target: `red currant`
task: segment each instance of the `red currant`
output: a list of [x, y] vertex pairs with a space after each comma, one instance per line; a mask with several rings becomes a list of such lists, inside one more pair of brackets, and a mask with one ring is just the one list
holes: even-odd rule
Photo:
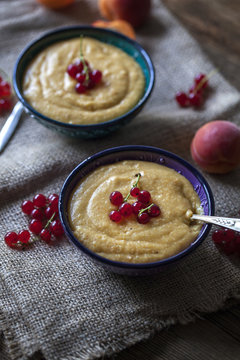
[[9, 232], [5, 235], [4, 239], [6, 244], [10, 247], [14, 248], [16, 244], [18, 241], [18, 235], [14, 232]]
[[60, 221], [60, 220], [56, 219], [58, 220], [54, 220], [50, 225], [50, 230], [55, 237], [59, 237], [63, 235], [64, 234], [64, 230]]
[[40, 233], [43, 228], [43, 225], [41, 221], [39, 220], [34, 219], [32, 220], [31, 221], [29, 225], [29, 228], [31, 232], [37, 235]]
[[30, 215], [32, 219], [43, 220], [44, 215], [43, 214], [41, 210], [37, 209], [33, 209]]
[[220, 229], [216, 230], [212, 233], [212, 240], [213, 240], [215, 244], [220, 244], [224, 241], [225, 235], [224, 230], [218, 230]]
[[75, 87], [77, 93], [81, 94], [85, 93], [87, 89], [86, 86], [81, 83], [78, 82]]
[[192, 105], [196, 107], [199, 107], [202, 103], [202, 99], [203, 101], [201, 93], [197, 92], [198, 93], [190, 93], [189, 96], [189, 100], [191, 104]]
[[150, 200], [151, 196], [149, 192], [145, 190], [143, 190], [139, 192], [138, 199], [139, 201], [145, 204], [148, 204]]
[[30, 234], [28, 230], [23, 230], [19, 232], [18, 236], [18, 240], [23, 243], [25, 244], [29, 243], [30, 238]]
[[86, 84], [87, 89], [91, 89], [94, 88], [95, 84], [93, 80], [90, 78], [88, 81], [87, 86]]
[[3, 80], [0, 83], [0, 97], [10, 97], [11, 95], [11, 87], [9, 83]]
[[45, 212], [44, 212], [47, 219], [49, 219], [53, 216], [54, 212], [55, 212], [51, 206], [48, 206], [45, 210]]
[[109, 215], [109, 218], [113, 221], [117, 223], [121, 221], [122, 217], [122, 216], [119, 211], [115, 210], [113, 211], [111, 211]]
[[93, 71], [89, 73], [89, 76], [91, 80], [92, 80], [94, 84], [97, 84], [101, 82], [102, 76], [102, 72], [98, 70], [93, 70]]
[[140, 192], [140, 189], [137, 187], [133, 187], [130, 191], [131, 196], [135, 197], [139, 197], [138, 196]]
[[186, 93], [182, 92], [178, 92], [175, 97], [176, 100], [181, 107], [188, 107], [190, 104], [189, 99]]
[[24, 213], [28, 215], [30, 215], [34, 208], [34, 206], [32, 202], [33, 201], [27, 200], [26, 200], [22, 203], [21, 207], [23, 212]]
[[51, 193], [48, 197], [48, 201], [50, 204], [53, 200], [53, 199], [57, 197], [58, 198], [59, 197], [58, 194], [54, 193], [52, 195]]
[[41, 239], [45, 241], [47, 243], [49, 243], [51, 240], [51, 234], [49, 230], [45, 229], [43, 229], [42, 231], [41, 229], [40, 235]]
[[46, 204], [46, 197], [42, 194], [38, 194], [34, 196], [33, 201], [33, 205], [37, 207], [37, 208], [41, 208], [45, 206]]
[[121, 204], [119, 208], [119, 210], [120, 214], [124, 217], [127, 217], [131, 215], [132, 213], [132, 205], [130, 203], [124, 202], [126, 203]]
[[86, 74], [84, 73], [77, 73], [76, 78], [76, 79], [78, 82], [83, 84], [86, 78]]
[[117, 191], [115, 191], [111, 193], [110, 196], [110, 200], [112, 204], [118, 206], [122, 204], [123, 202], [123, 194], [122, 196], [121, 192]]
[[230, 229], [224, 229], [224, 231], [225, 239], [223, 239], [227, 242], [231, 242], [234, 241], [236, 236], [234, 231]]
[[[197, 86], [198, 85], [201, 83], [202, 83], [201, 85], [201, 89], [202, 87], [203, 89], [207, 87], [208, 85], [207, 76], [204, 74], [200, 74], [198, 75], [194, 78], [194, 81]], [[202, 80], [205, 79], [205, 81]]]
[[0, 99], [0, 110], [7, 111], [9, 111], [12, 107], [11, 101], [7, 99]]
[[70, 64], [67, 69], [67, 73], [70, 74], [68, 75], [75, 79], [77, 73], [79, 72], [78, 67], [76, 64]]
[[149, 217], [148, 213], [144, 212], [142, 213], [137, 216], [137, 221], [141, 224], [145, 224], [149, 222], [150, 220], [150, 215]]
[[154, 205], [151, 206], [149, 210], [148, 208], [148, 213], [150, 217], [157, 217], [159, 216], [161, 212], [159, 206], [158, 206], [154, 204]]
[[140, 210], [144, 209], [145, 205], [139, 201], [137, 201], [133, 203], [132, 206], [132, 212], [137, 215], [138, 214]]

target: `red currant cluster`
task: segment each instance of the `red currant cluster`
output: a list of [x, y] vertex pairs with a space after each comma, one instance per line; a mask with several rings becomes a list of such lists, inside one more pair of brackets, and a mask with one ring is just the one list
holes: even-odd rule
[[188, 94], [184, 92], [178, 92], [175, 97], [176, 100], [180, 107], [187, 107], [191, 106], [198, 107], [202, 105], [203, 99], [203, 91], [208, 85], [208, 81], [209, 77], [204, 74], [198, 74], [194, 79], [194, 84], [189, 90]]
[[52, 194], [47, 198], [42, 194], [38, 194], [34, 196], [33, 201], [27, 200], [22, 203], [21, 208], [23, 213], [29, 216], [31, 220], [29, 224], [29, 228], [30, 232], [28, 230], [23, 230], [18, 233], [14, 232], [8, 232], [5, 236], [5, 241], [8, 246], [12, 248], [22, 249], [39, 239], [35, 238], [31, 238], [30, 231], [33, 235], [38, 235], [41, 239], [47, 243], [49, 243], [55, 239], [63, 235], [64, 231], [61, 223], [58, 217], [58, 206], [59, 196], [56, 194]]
[[86, 60], [79, 60], [73, 64], [70, 64], [67, 69], [67, 73], [73, 78], [77, 80], [77, 85], [76, 83], [75, 89], [77, 93], [84, 93], [88, 90], [93, 88], [96, 84], [100, 83], [102, 78], [102, 74], [101, 71], [97, 70], [92, 70]]
[[11, 88], [10, 84], [6, 81], [0, 76], [0, 114], [5, 111], [9, 111], [12, 107], [11, 99]]
[[[145, 224], [150, 221], [151, 217], [155, 217], [159, 216], [161, 212], [159, 207], [155, 204], [150, 204], [151, 196], [149, 192], [145, 190], [139, 191], [141, 190], [137, 187], [141, 174], [136, 174], [137, 178], [136, 182], [131, 189], [128, 195], [124, 199], [121, 192], [115, 191], [110, 194], [110, 202], [114, 205], [119, 206], [118, 210], [114, 210], [110, 212], [109, 217], [111, 220], [117, 223], [121, 221], [123, 217], [128, 217], [133, 214], [137, 216], [137, 221], [141, 224]], [[130, 196], [137, 198], [137, 201], [132, 204], [128, 203], [127, 201]]]
[[236, 233], [236, 232], [230, 229], [218, 229], [220, 230], [215, 230], [212, 235], [212, 239], [218, 248], [222, 251], [227, 255], [230, 255], [234, 253], [240, 256], [240, 233]]

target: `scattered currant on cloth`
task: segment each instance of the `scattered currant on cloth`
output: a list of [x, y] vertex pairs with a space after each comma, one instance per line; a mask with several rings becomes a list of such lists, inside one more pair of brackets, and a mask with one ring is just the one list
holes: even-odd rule
[[[151, 194], [146, 190], [140, 190], [138, 186], [139, 181], [141, 176], [140, 172], [139, 174], [134, 175], [138, 178], [137, 179], [127, 196], [124, 198], [121, 192], [115, 191], [110, 194], [110, 202], [114, 205], [119, 207], [118, 209], [110, 212], [109, 217], [112, 221], [118, 223], [124, 218], [128, 217], [134, 213], [137, 217], [137, 221], [141, 224], [145, 224], [149, 222], [151, 218], [159, 216], [161, 213], [159, 206], [153, 203], [150, 204]], [[131, 204], [127, 201], [130, 196], [137, 198], [137, 201]]]
[[0, 115], [6, 111], [7, 111], [11, 110], [12, 106], [12, 102], [11, 99], [12, 95], [11, 86], [9, 82], [3, 79], [6, 78], [6, 74], [1, 70], [0, 69], [0, 74], [4, 74], [1, 76], [0, 77]]
[[5, 242], [9, 247], [21, 250], [25, 248], [40, 239], [44, 241], [49, 244], [51, 243], [64, 234], [64, 231], [61, 223], [59, 219], [58, 211], [58, 207], [59, 197], [57, 194], [52, 194], [47, 197], [42, 194], [38, 194], [34, 196], [33, 200], [25, 200], [21, 206], [22, 212], [30, 217], [29, 227], [28, 225], [29, 230], [23, 230], [18, 233], [13, 231], [9, 232], [5, 235]]
[[194, 79], [194, 83], [192, 87], [190, 88], [188, 93], [184, 92], [178, 92], [175, 97], [175, 98], [177, 102], [180, 107], [187, 107], [191, 106], [195, 107], [199, 107], [203, 104], [204, 98], [204, 90], [208, 88], [209, 84], [209, 80], [216, 72], [216, 70], [214, 70], [207, 75], [201, 73], [197, 75]]

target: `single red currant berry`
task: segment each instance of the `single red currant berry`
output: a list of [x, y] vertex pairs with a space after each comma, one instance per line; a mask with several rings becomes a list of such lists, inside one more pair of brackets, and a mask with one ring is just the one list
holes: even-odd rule
[[43, 214], [41, 210], [37, 209], [33, 209], [30, 215], [32, 219], [43, 220], [44, 215]]
[[75, 79], [76, 74], [79, 72], [78, 67], [78, 66], [74, 64], [70, 64], [67, 68], [67, 72], [69, 75], [70, 76]]
[[51, 239], [51, 234], [49, 230], [45, 229], [43, 229], [40, 233], [40, 235], [41, 239], [45, 241], [46, 243], [50, 243]]
[[142, 213], [137, 216], [137, 221], [141, 224], [145, 224], [149, 222], [150, 220], [150, 215], [149, 217], [148, 213], [144, 212]]
[[49, 203], [49, 207], [51, 207], [52, 211], [58, 213], [58, 208], [59, 198], [58, 196], [54, 198], [53, 198], [50, 204]]
[[0, 109], [4, 110], [5, 111], [9, 111], [11, 109], [12, 105], [10, 100], [6, 99], [0, 99]]
[[123, 202], [123, 194], [122, 196], [121, 192], [117, 191], [115, 191], [111, 193], [110, 196], [110, 200], [112, 204], [118, 206], [122, 204]]
[[[194, 81], [197, 86], [198, 85], [201, 83], [201, 85], [202, 83], [201, 88], [203, 88], [203, 89], [207, 87], [208, 84], [207, 77], [205, 74], [200, 74], [198, 75], [194, 78]], [[204, 82], [203, 80], [204, 78]]]
[[76, 66], [78, 71], [77, 72], [77, 73], [81, 73], [83, 71], [84, 67], [83, 62], [81, 60], [77, 60], [74, 65]]
[[92, 81], [96, 84], [100, 83], [102, 78], [102, 72], [98, 70], [92, 70], [94, 71], [90, 72], [89, 76]]
[[230, 242], [234, 241], [236, 236], [234, 231], [230, 229], [224, 229], [225, 236], [224, 240], [226, 241], [224, 242]]
[[130, 203], [124, 202], [126, 203], [121, 204], [119, 208], [119, 211], [122, 216], [127, 217], [131, 215], [132, 213], [132, 205]]
[[51, 203], [54, 198], [57, 197], [58, 198], [59, 197], [58, 194], [54, 193], [52, 195], [51, 193], [48, 197], [48, 202]]
[[86, 78], [86, 74], [84, 73], [77, 73], [76, 75], [76, 79], [79, 83], [83, 84]]
[[224, 241], [225, 237], [225, 235], [224, 230], [217, 229], [219, 230], [215, 230], [212, 234], [212, 239], [214, 243], [219, 245]]
[[31, 232], [37, 235], [40, 233], [43, 228], [43, 225], [41, 221], [39, 220], [34, 219], [32, 220], [31, 221], [29, 225], [29, 228]]
[[53, 216], [54, 212], [55, 212], [51, 206], [48, 206], [45, 210], [45, 212], [44, 212], [47, 219], [49, 219]]
[[3, 97], [10, 97], [11, 95], [11, 87], [9, 83], [3, 80], [2, 80], [0, 84], [0, 96]]
[[33, 201], [34, 206], [38, 207], [36, 208], [41, 208], [45, 206], [46, 204], [46, 200], [47, 202], [46, 197], [42, 194], [38, 194], [34, 196]]
[[161, 212], [159, 206], [158, 206], [154, 204], [154, 206], [153, 204], [149, 210], [148, 208], [148, 213], [150, 217], [157, 217], [159, 216]]
[[148, 204], [150, 200], [151, 196], [149, 192], [145, 190], [143, 190], [139, 192], [138, 199], [139, 201], [145, 204]]
[[121, 221], [122, 217], [122, 216], [119, 211], [113, 210], [115, 211], [111, 211], [109, 215], [109, 218], [113, 221], [117, 223]]
[[130, 191], [131, 196], [135, 197], [139, 197], [138, 196], [140, 192], [140, 189], [137, 187], [133, 187]]
[[86, 86], [81, 83], [78, 82], [75, 87], [75, 89], [77, 93], [82, 94], [86, 92], [87, 88]]
[[189, 99], [187, 94], [183, 92], [178, 92], [175, 97], [176, 100], [181, 107], [188, 107], [190, 104]]
[[34, 209], [34, 205], [33, 205], [32, 201], [28, 200], [26, 200], [22, 203], [21, 208], [23, 212], [24, 213], [28, 215], [30, 215], [33, 209]]
[[199, 107], [202, 103], [203, 98], [202, 97], [201, 93], [191, 93], [190, 92], [189, 97], [190, 104], [196, 107]]
[[235, 252], [237, 252], [239, 256], [240, 254], [240, 234], [237, 234], [235, 240], [234, 246], [235, 248]]
[[9, 247], [14, 248], [18, 240], [18, 235], [14, 232], [8, 232], [5, 236], [4, 238], [5, 242]]
[[60, 221], [60, 220], [56, 219], [58, 220], [54, 220], [50, 225], [50, 230], [55, 237], [59, 237], [63, 235], [64, 234], [64, 230]]
[[144, 209], [145, 205], [139, 201], [137, 201], [133, 203], [132, 206], [132, 212], [136, 215], [138, 214], [140, 210]]
[[30, 238], [30, 232], [27, 230], [23, 230], [19, 232], [18, 235], [18, 240], [23, 243], [26, 244], [29, 242]]

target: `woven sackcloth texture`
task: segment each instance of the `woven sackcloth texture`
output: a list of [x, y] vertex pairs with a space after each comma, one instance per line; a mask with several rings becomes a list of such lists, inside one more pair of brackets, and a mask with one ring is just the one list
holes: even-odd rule
[[[208, 74], [214, 67], [202, 53], [198, 45], [158, 0], [154, 2], [149, 22], [138, 32], [138, 41], [150, 53], [156, 69], [156, 83], [152, 96], [141, 113], [128, 125], [109, 137], [92, 141], [76, 140], [64, 137], [44, 127], [27, 115], [23, 115], [17, 131], [0, 158], [0, 227], [1, 231], [0, 254], [0, 359], [27, 359], [40, 350], [46, 360], [91, 359], [112, 354], [151, 335], [155, 332], [177, 322], [186, 323], [201, 314], [218, 310], [227, 304], [230, 299], [238, 299], [240, 290], [240, 264], [219, 254], [209, 237], [196, 251], [177, 266], [154, 277], [132, 278], [114, 274], [99, 268], [82, 256], [80, 252], [65, 239], [53, 246], [40, 242], [26, 252], [12, 250], [5, 245], [3, 237], [8, 230], [18, 231], [27, 227], [27, 221], [20, 209], [21, 202], [39, 192], [46, 194], [59, 191], [67, 175], [79, 162], [97, 151], [118, 145], [131, 144], [145, 144], [160, 147], [176, 153], [192, 163], [189, 146], [194, 133], [202, 124], [214, 119], [228, 119], [237, 123], [240, 95], [221, 75], [221, 71], [211, 79], [212, 91], [203, 108], [198, 111], [191, 109], [180, 109], [173, 99], [177, 89], [186, 89], [191, 85], [194, 75], [201, 71]], [[61, 11], [50, 11], [33, 0], [1, 0], [0, 5], [0, 38], [1, 50], [0, 67], [11, 74], [18, 55], [27, 43], [46, 31], [64, 25], [90, 23], [99, 17], [96, 0], [82, 0]], [[239, 193], [240, 171], [236, 170], [230, 174], [219, 176], [205, 175], [213, 191], [218, 215], [236, 216], [239, 208]], [[5, 119], [1, 118], [1, 127]]]

